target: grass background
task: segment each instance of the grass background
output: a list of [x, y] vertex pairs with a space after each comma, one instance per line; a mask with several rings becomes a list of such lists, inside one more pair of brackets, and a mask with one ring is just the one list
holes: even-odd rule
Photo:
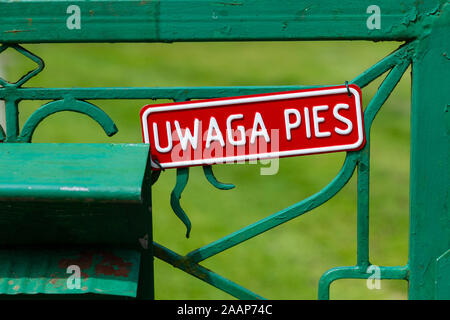
[[[304, 42], [133, 44], [45, 44], [24, 46], [46, 60], [45, 70], [25, 85], [43, 87], [140, 86], [288, 85], [339, 84], [356, 76], [399, 46], [399, 43], [362, 42]], [[186, 240], [184, 227], [170, 208], [169, 197], [176, 180], [174, 170], [165, 171], [153, 189], [154, 240], [182, 254], [215, 240], [315, 193], [329, 183], [342, 166], [345, 153], [337, 153], [280, 159], [279, 173], [272, 176], [260, 176], [261, 165], [215, 165], [215, 174], [221, 181], [234, 183], [237, 187], [228, 191], [218, 191], [208, 184], [200, 168], [192, 168], [189, 182], [182, 199], [182, 204], [193, 224], [191, 238]], [[337, 266], [354, 265], [356, 260], [356, 173], [349, 183], [332, 199], [320, 207], [292, 221], [205, 261], [205, 266], [267, 298], [276, 299], [316, 299], [319, 278], [326, 270]], [[406, 264], [408, 247], [409, 135], [410, 95], [409, 69], [375, 120], [372, 129], [370, 210], [370, 255], [372, 264], [389, 266]], [[85, 116], [74, 113], [55, 114], [41, 124], [34, 135], [34, 142], [141, 142], [139, 109], [152, 101], [142, 100], [110, 101], [92, 101], [107, 112], [117, 124], [120, 132], [109, 139], [97, 124]], [[156, 259], [155, 264], [155, 287], [157, 299], [230, 299], [228, 295]], [[364, 280], [339, 280], [331, 286], [331, 299], [406, 299], [407, 282], [382, 280], [381, 290], [368, 290]], [[6, 52], [5, 74], [8, 79], [14, 79], [33, 66], [11, 52]], [[45, 101], [25, 101], [20, 104], [20, 125]], [[366, 106], [380, 84], [379, 79], [363, 90], [363, 101]]]

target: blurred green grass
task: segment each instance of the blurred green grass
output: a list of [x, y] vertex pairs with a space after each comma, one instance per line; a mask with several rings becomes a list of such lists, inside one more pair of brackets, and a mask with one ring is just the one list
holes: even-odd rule
[[[398, 47], [399, 43], [354, 42], [179, 43], [175, 44], [59, 44], [25, 45], [47, 62], [44, 71], [25, 85], [43, 87], [148, 86], [282, 85], [341, 84], [351, 79]], [[170, 209], [169, 196], [175, 182], [174, 170], [166, 170], [153, 189], [154, 240], [182, 254], [215, 240], [317, 192], [333, 178], [341, 167], [345, 153], [281, 159], [278, 175], [260, 176], [261, 165], [217, 165], [215, 171], [220, 180], [237, 184], [234, 190], [218, 191], [208, 184], [200, 168], [192, 168], [189, 183], [183, 195], [182, 204], [193, 224], [191, 238], [186, 240], [184, 227]], [[205, 266], [265, 297], [273, 299], [316, 299], [318, 280], [325, 271], [335, 266], [354, 265], [356, 258], [356, 173], [348, 184], [331, 200], [313, 211], [206, 261]], [[370, 246], [371, 262], [380, 265], [405, 265], [407, 261], [408, 239], [409, 137], [410, 74], [409, 70], [377, 117], [372, 128], [370, 210]], [[141, 100], [112, 101], [103, 100], [93, 102], [107, 112], [117, 124], [120, 133], [108, 139], [97, 124], [83, 115], [72, 113], [55, 114], [41, 124], [34, 136], [34, 142], [141, 142], [139, 108], [153, 101]], [[228, 295], [156, 259], [155, 264], [155, 287], [157, 299], [230, 299]], [[364, 280], [339, 280], [331, 286], [331, 299], [406, 299], [408, 283], [401, 281], [382, 281], [382, 290], [368, 290]], [[21, 125], [44, 101], [25, 101], [20, 104]], [[30, 67], [14, 56], [7, 61], [6, 73]], [[363, 90], [365, 106], [380, 84], [379, 79]]]

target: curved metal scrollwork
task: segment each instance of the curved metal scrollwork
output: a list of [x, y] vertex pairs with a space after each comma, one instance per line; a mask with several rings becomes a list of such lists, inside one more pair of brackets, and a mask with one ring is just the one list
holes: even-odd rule
[[93, 104], [83, 101], [68, 98], [66, 99], [49, 102], [41, 107], [32, 114], [26, 122], [22, 129], [19, 141], [24, 142], [31, 142], [33, 134], [39, 124], [47, 117], [55, 113], [65, 111], [71, 111], [85, 114], [97, 122], [103, 129], [108, 136], [112, 136], [119, 131], [112, 119], [102, 110]]
[[186, 236], [188, 239], [190, 234], [191, 228], [191, 223], [188, 217], [185, 212], [182, 208], [180, 204], [181, 195], [187, 184], [189, 177], [189, 168], [178, 168], [177, 173], [176, 184], [171, 194], [171, 201], [170, 199], [171, 206], [174, 212], [178, 217], [185, 225], [187, 229]]
[[[170, 199], [171, 206], [174, 212], [185, 225], [187, 229], [186, 237], [189, 238], [190, 232], [192, 225], [189, 218], [185, 212], [182, 208], [180, 203], [181, 195], [187, 184], [189, 177], [189, 168], [177, 168], [177, 177], [176, 184], [171, 194], [171, 201]], [[211, 166], [207, 165], [208, 166], [203, 166], [203, 170], [206, 177], [209, 182], [215, 187], [221, 190], [228, 190], [236, 187], [232, 184], [226, 184], [218, 181], [214, 175]], [[153, 171], [155, 174], [155, 179], [152, 178], [152, 184], [157, 180], [160, 174], [161, 170]]]
[[206, 166], [203, 166], [203, 169], [205, 176], [210, 183], [215, 187], [218, 189], [223, 190], [227, 190], [235, 188], [235, 185], [233, 184], [229, 184], [223, 183], [217, 180], [213, 172], [211, 164]]
[[16, 44], [3, 44], [0, 48], [0, 54], [7, 49], [11, 48], [15, 50], [24, 56], [36, 63], [37, 67], [21, 77], [17, 82], [13, 83], [9, 82], [4, 79], [0, 77], [0, 85], [7, 87], [13, 86], [14, 87], [19, 87], [42, 71], [44, 69], [45, 65], [44, 61], [39, 57], [35, 55], [21, 46]]

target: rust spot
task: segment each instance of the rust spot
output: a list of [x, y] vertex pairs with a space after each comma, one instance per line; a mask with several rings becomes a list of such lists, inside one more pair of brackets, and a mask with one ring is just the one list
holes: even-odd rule
[[82, 271], [90, 269], [93, 263], [94, 254], [96, 254], [92, 251], [87, 251], [85, 252], [81, 252], [79, 257], [78, 258], [70, 259], [62, 259], [58, 262], [58, 266], [63, 269], [67, 269], [70, 265], [76, 265], [80, 267], [81, 271], [81, 278], [86, 279], [90, 276], [86, 273]]
[[30, 26], [32, 26], [32, 18], [27, 18], [28, 24]]
[[8, 30], [3, 32], [6, 33], [14, 33], [27, 32], [31, 30], [19, 30], [15, 29], [13, 30]]
[[124, 261], [121, 257], [118, 257], [113, 254], [109, 252], [104, 252], [106, 253], [101, 253], [102, 259], [95, 267], [95, 271], [97, 275], [101, 274], [106, 275], [112, 275], [122, 277], [128, 277], [132, 264], [133, 263]]
[[93, 10], [89, 10], [89, 15], [92, 16], [93, 16], [94, 12]]
[[66, 283], [66, 279], [63, 279], [62, 276], [56, 273], [52, 273], [50, 276], [51, 279], [48, 282], [54, 286], [54, 288], [64, 287], [65, 283]]

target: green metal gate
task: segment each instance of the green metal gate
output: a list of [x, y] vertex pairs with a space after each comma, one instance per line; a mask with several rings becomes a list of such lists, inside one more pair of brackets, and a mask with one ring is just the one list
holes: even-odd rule
[[[367, 143], [362, 150], [348, 153], [340, 171], [328, 185], [314, 195], [231, 234], [184, 255], [178, 254], [158, 243], [154, 243], [154, 256], [240, 299], [261, 299], [262, 297], [202, 266], [203, 261], [310, 211], [326, 202], [339, 192], [357, 170], [357, 260], [354, 266], [337, 267], [326, 272], [319, 281], [319, 299], [328, 299], [330, 284], [337, 279], [365, 279], [369, 277], [369, 203], [370, 131], [372, 122], [408, 67], [412, 64], [411, 168], [410, 185], [410, 240], [408, 265], [395, 267], [380, 267], [380, 279], [401, 279], [409, 282], [409, 299], [450, 299], [450, 215], [449, 211], [450, 159], [449, 139], [450, 135], [450, 4], [446, 0], [354, 1], [349, 0], [310, 1], [232, 0], [221, 2], [206, 0], [179, 0], [144, 1], [138, 0], [102, 1], [98, 0], [86, 1], [46, 0], [14, 1], [0, 0], [0, 53], [10, 47], [36, 63], [37, 68], [13, 84], [0, 78], [0, 98], [6, 103], [6, 129], [0, 131], [0, 139], [7, 143], [29, 143], [37, 126], [46, 117], [58, 111], [74, 111], [88, 114], [102, 126], [108, 135], [116, 133], [102, 113], [90, 113], [84, 106], [84, 100], [119, 99], [170, 99], [178, 101], [300, 89], [308, 87], [300, 86], [238, 87], [116, 88], [22, 88], [26, 82], [44, 69], [43, 60], [19, 45], [28, 43], [97, 42], [169, 42], [192, 41], [260, 41], [343, 40], [402, 41], [398, 49], [349, 82], [363, 88], [388, 71], [388, 74], [363, 113]], [[54, 100], [36, 111], [20, 129], [18, 121], [18, 103], [24, 100]], [[174, 202], [178, 202], [188, 178], [188, 169], [178, 169], [177, 183], [172, 196]]]

